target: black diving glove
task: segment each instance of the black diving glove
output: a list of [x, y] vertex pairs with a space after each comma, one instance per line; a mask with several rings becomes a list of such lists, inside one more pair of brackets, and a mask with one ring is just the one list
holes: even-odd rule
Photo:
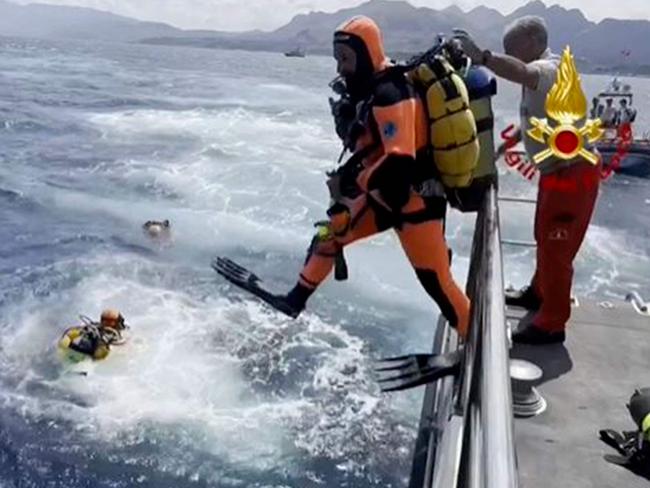
[[361, 190], [357, 183], [357, 179], [362, 167], [362, 153], [355, 153], [345, 163], [341, 165], [335, 170], [327, 173], [328, 179], [327, 184], [331, 199], [335, 202], [340, 201], [342, 197], [353, 199], [361, 194]]
[[356, 109], [354, 104], [348, 97], [344, 97], [339, 100], [334, 100], [333, 98], [329, 98], [330, 108], [334, 119], [336, 132], [340, 139], [345, 142], [348, 140], [356, 115]]

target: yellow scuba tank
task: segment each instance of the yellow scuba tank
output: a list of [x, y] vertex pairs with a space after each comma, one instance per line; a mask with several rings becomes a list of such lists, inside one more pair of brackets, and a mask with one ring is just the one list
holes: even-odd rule
[[59, 340], [57, 349], [60, 360], [64, 362], [73, 363], [78, 363], [87, 359], [93, 359], [98, 360], [105, 359], [108, 355], [110, 351], [109, 346], [102, 341], [95, 349], [92, 354], [90, 352], [86, 353], [71, 347], [74, 340], [79, 338], [85, 333], [84, 326], [75, 326], [67, 329]]
[[494, 136], [494, 116], [491, 99], [497, 92], [497, 85], [495, 77], [486, 68], [479, 66], [473, 66], [465, 73], [464, 80], [467, 87], [470, 101], [470, 108], [475, 119], [480, 150], [477, 163], [472, 172], [472, 180], [469, 186], [454, 188], [447, 192], [448, 201], [454, 207], [464, 212], [478, 211], [486, 191], [492, 183], [496, 183], [497, 177]]
[[73, 363], [77, 363], [90, 358], [90, 356], [70, 348], [70, 346], [73, 340], [81, 336], [83, 332], [83, 327], [79, 326], [80, 327], [71, 327], [67, 329], [59, 340], [57, 350], [59, 358], [62, 362]]
[[470, 106], [470, 97], [465, 83], [446, 58], [440, 55], [436, 55], [428, 61], [421, 63], [408, 73], [409, 78], [422, 94], [429, 122], [429, 142], [432, 160], [440, 180], [446, 189], [464, 188], [471, 184], [478, 161], [480, 149], [475, 118]]

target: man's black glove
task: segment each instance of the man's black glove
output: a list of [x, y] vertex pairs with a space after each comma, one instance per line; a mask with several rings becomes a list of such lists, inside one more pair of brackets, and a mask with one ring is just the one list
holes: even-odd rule
[[362, 193], [356, 181], [362, 166], [361, 163], [362, 158], [359, 152], [350, 158], [342, 165], [335, 170], [327, 174], [329, 178], [327, 182], [332, 200], [338, 201], [343, 197], [351, 199], [355, 198]]
[[331, 98], [329, 100], [331, 111], [334, 118], [336, 132], [339, 137], [344, 143], [348, 141], [350, 135], [351, 129], [356, 117], [356, 108], [354, 103], [347, 97], [343, 97], [337, 101]]

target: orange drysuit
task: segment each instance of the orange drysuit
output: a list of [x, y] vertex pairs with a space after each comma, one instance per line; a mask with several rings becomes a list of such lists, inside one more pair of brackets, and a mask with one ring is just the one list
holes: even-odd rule
[[364, 154], [355, 180], [360, 195], [340, 201], [349, 212], [332, 213], [329, 222], [334, 235], [328, 239], [315, 239], [299, 278], [299, 285], [313, 291], [332, 271], [336, 255], [344, 246], [391, 228], [395, 229], [404, 250], [426, 292], [434, 299], [449, 322], [462, 336], [466, 336], [469, 322], [469, 300], [454, 281], [451, 274], [449, 256], [444, 236], [444, 222], [446, 202], [443, 196], [424, 198], [414, 191], [413, 184], [418, 164], [432, 164], [423, 160], [428, 140], [428, 124], [423, 103], [403, 76], [391, 75], [386, 69], [389, 63], [384, 53], [380, 29], [367, 17], [356, 17], [341, 26], [337, 31], [363, 45], [374, 69], [373, 84], [369, 89], [372, 100], [368, 124], [355, 144], [355, 155]]

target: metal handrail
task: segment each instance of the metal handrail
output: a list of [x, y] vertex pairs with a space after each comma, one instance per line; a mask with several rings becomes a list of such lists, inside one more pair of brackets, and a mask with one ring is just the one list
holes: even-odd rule
[[[437, 453], [437, 448], [440, 444], [443, 432], [450, 416], [453, 392], [453, 377], [448, 377], [426, 386], [418, 435], [415, 446], [409, 488], [416, 488], [424, 486], [431, 486], [433, 467]], [[458, 345], [452, 345], [452, 338], [451, 329], [442, 314], [438, 321], [432, 350], [433, 354], [443, 354], [450, 351]]]
[[[449, 377], [435, 383], [435, 400], [423, 408], [423, 416], [432, 411], [435, 424], [444, 430], [429, 438], [429, 452], [423, 476], [417, 480], [417, 485], [429, 488], [518, 488], [513, 431], [512, 395], [510, 382], [507, 328], [505, 317], [505, 306], [497, 192], [494, 185], [487, 192], [478, 215], [474, 235], [466, 292], [472, 301], [470, 334], [464, 346], [464, 362], [461, 374], [457, 379]], [[453, 411], [442, 406], [451, 396], [450, 389], [454, 389]]]
[[[481, 217], [485, 213], [484, 203], [477, 217], [472, 246], [472, 254], [465, 293], [470, 297], [472, 305], [470, 316], [470, 338], [464, 346], [465, 351], [463, 365], [463, 373], [457, 381], [450, 377], [440, 380], [436, 383], [449, 395], [444, 398], [448, 403], [447, 418], [441, 419], [446, 411], [440, 410], [438, 420], [442, 429], [441, 435], [436, 441], [434, 463], [426, 466], [422, 487], [431, 488], [452, 488], [457, 487], [462, 474], [465, 452], [463, 444], [466, 431], [466, 411], [469, 404], [469, 398], [472, 391], [471, 385], [475, 367], [476, 347], [480, 337], [479, 332], [480, 328], [478, 300], [473, 299], [477, 294], [479, 289], [477, 276], [480, 272], [484, 223], [485, 219]], [[448, 331], [450, 326], [445, 322], [441, 325]], [[413, 478], [408, 488], [413, 488]], [[455, 389], [456, 395], [450, 394]]]
[[431, 485], [424, 485], [438, 488], [447, 487], [451, 488], [457, 486], [463, 445], [462, 444], [464, 424], [464, 420], [461, 416], [453, 415], [450, 419], [447, 426], [444, 431], [440, 443], [440, 453], [445, 453], [436, 457], [435, 469], [432, 474], [432, 481]]
[[538, 200], [534, 199], [526, 198], [522, 197], [500, 196], [499, 198], [498, 196], [498, 201], [521, 203], [536, 204]]
[[485, 488], [516, 488], [518, 484], [515, 457], [511, 383], [509, 368], [509, 346], [505, 313], [504, 285], [497, 198], [496, 191], [493, 187], [486, 197], [486, 231], [485, 242], [487, 279], [486, 284], [486, 299], [482, 336], [481, 403], [480, 407], [483, 438], [484, 484]]
[[525, 247], [532, 248], [537, 246], [536, 242], [530, 241], [524, 241], [516, 240], [502, 239], [501, 242], [502, 245], [507, 245], [521, 247]]
[[509, 345], [506, 332], [505, 305], [499, 219], [496, 188], [492, 187], [487, 193], [477, 219], [467, 290], [472, 302], [472, 329], [466, 348], [466, 368], [462, 379], [463, 385], [459, 406], [466, 420], [467, 441], [463, 472], [464, 486], [479, 488], [516, 488], [518, 484], [516, 469], [513, 430], [512, 398], [509, 369]]
[[[504, 245], [516, 246], [533, 248], [537, 246], [536, 242], [530, 241], [526, 241], [507, 239], [501, 239], [501, 244]], [[533, 199], [518, 197], [505, 196], [497, 198], [498, 202], [509, 202], [531, 204], [537, 204], [537, 200]]]

